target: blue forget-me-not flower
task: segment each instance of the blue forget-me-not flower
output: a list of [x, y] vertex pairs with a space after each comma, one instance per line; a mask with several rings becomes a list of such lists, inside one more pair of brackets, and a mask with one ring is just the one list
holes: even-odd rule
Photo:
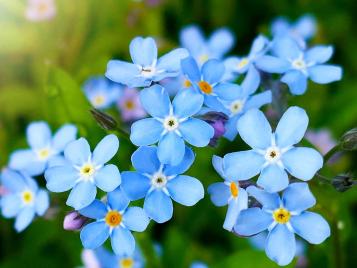
[[323, 46], [321, 45], [310, 48], [305, 51], [301, 49], [293, 39], [289, 38], [278, 38], [273, 41], [272, 48], [273, 56], [267, 55], [262, 56], [257, 60], [256, 65], [260, 70], [270, 73], [276, 73], [283, 74], [281, 81], [287, 84], [292, 94], [297, 95], [301, 95], [306, 91], [308, 78], [314, 82], [320, 84], [325, 84], [340, 80], [342, 76], [342, 71], [341, 67], [333, 65], [325, 64], [331, 57], [333, 53], [333, 49], [332, 46]]
[[296, 248], [295, 233], [312, 244], [321, 244], [330, 234], [330, 229], [328, 224], [324, 218], [318, 214], [306, 210], [315, 205], [316, 201], [309, 189], [307, 183], [291, 183], [282, 194], [282, 198], [276, 193], [268, 193], [254, 186], [247, 187], [248, 193], [253, 196], [256, 200], [262, 204], [262, 208], [255, 207], [242, 211], [233, 230], [240, 235], [245, 236], [251, 236], [267, 230], [269, 233], [266, 240], [265, 246], [265, 250], [268, 257], [280, 265], [286, 265], [290, 263], [296, 254]]
[[23, 231], [33, 220], [36, 215], [43, 216], [49, 207], [49, 196], [47, 191], [39, 188], [35, 180], [27, 175], [6, 168], [1, 175], [1, 181], [6, 190], [6, 194], [4, 194], [1, 200], [1, 205], [2, 215], [6, 218], [15, 218], [15, 228], [17, 232]]
[[34, 176], [42, 174], [52, 161], [58, 162], [58, 158], [62, 158], [62, 153], [66, 145], [76, 139], [77, 128], [73, 125], [68, 124], [63, 126], [52, 136], [51, 131], [47, 123], [41, 121], [39, 122], [33, 122], [28, 126], [26, 131], [27, 141], [30, 147], [29, 149], [24, 149], [18, 150], [11, 154], [9, 162], [9, 167], [12, 169], [24, 172], [31, 176]]
[[305, 111], [298, 107], [290, 107], [283, 115], [278, 124], [274, 134], [270, 125], [263, 112], [256, 109], [252, 109], [244, 114], [238, 122], [238, 131], [241, 137], [252, 149], [250, 150], [231, 153], [225, 155], [224, 160], [225, 173], [227, 177], [244, 180], [252, 178], [260, 173], [257, 184], [262, 187], [268, 192], [276, 192], [285, 189], [289, 183], [288, 173], [297, 178], [305, 181], [310, 180], [323, 165], [323, 159], [319, 152], [311, 148], [294, 146], [302, 139], [306, 130], [308, 123], [308, 117]]
[[203, 96], [190, 90], [181, 90], [175, 97], [171, 104], [169, 96], [165, 89], [157, 84], [151, 87], [144, 89], [140, 92], [140, 99], [144, 109], [153, 117], [139, 120], [132, 124], [130, 138], [133, 144], [140, 146], [150, 145], [158, 142], [158, 157], [162, 163], [176, 165], [182, 161], [185, 153], [185, 141], [194, 146], [201, 147], [207, 146], [214, 133], [214, 129], [207, 123], [199, 119], [191, 117], [199, 112], [203, 103]]
[[72, 189], [68, 198], [66, 204], [77, 210], [81, 209], [87, 206], [95, 199], [97, 191], [97, 187], [106, 192], [112, 191], [120, 185], [121, 181], [121, 177], [117, 166], [110, 164], [105, 165], [116, 153], [119, 147], [119, 140], [115, 135], [111, 134], [103, 138], [98, 144], [92, 154], [89, 145], [86, 139], [82, 138], [72, 142], [66, 146], [64, 153], [65, 159], [67, 160], [65, 165], [52, 167], [46, 170], [45, 174], [45, 178], [47, 182], [47, 188], [53, 192], [63, 192]]
[[81, 231], [80, 236], [83, 246], [88, 249], [94, 249], [100, 247], [110, 236], [112, 249], [116, 255], [126, 255], [130, 256], [134, 253], [135, 247], [135, 239], [131, 232], [131, 231], [142, 232], [146, 229], [149, 223], [149, 219], [143, 209], [139, 207], [128, 207], [130, 202], [125, 194], [120, 187], [107, 194], [107, 202], [106, 204], [96, 199], [88, 206], [79, 211], [83, 216], [97, 220], [85, 226]]
[[152, 82], [157, 82], [165, 78], [178, 76], [180, 72], [180, 60], [189, 56], [187, 49], [179, 48], [175, 49], [159, 58], [157, 58], [157, 47], [153, 38], [149, 37], [148, 38], [136, 37], [130, 42], [130, 53], [133, 63], [126, 62], [118, 60], [111, 60], [108, 64], [106, 73], [106, 77], [115, 82], [123, 84], [129, 87], [145, 87], [150, 86]]
[[161, 163], [157, 156], [158, 148], [154, 146], [144, 146], [137, 149], [133, 154], [131, 159], [136, 171], [128, 171], [122, 173], [122, 188], [131, 200], [137, 200], [145, 197], [144, 205], [144, 209], [149, 217], [158, 223], [162, 223], [171, 219], [173, 214], [173, 204], [171, 199], [185, 206], [194, 206], [204, 195], [204, 189], [202, 183], [195, 178], [181, 174], [188, 170], [195, 158], [193, 151], [189, 148], [185, 146], [185, 154], [182, 162], [174, 166]]

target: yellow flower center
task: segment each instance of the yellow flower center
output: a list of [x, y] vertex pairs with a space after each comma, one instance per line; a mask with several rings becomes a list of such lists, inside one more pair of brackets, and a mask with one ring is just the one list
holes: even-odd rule
[[211, 94], [212, 92], [212, 88], [210, 84], [205, 81], [200, 81], [199, 83], [198, 81], [198, 85], [200, 89], [200, 90], [206, 94]]
[[239, 189], [236, 183], [235, 182], [231, 182], [230, 187], [231, 195], [235, 198], [237, 197], [239, 193]]
[[279, 208], [273, 212], [273, 216], [274, 220], [280, 224], [286, 224], [289, 220], [291, 216], [290, 212], [287, 210], [283, 208]]
[[132, 268], [134, 265], [134, 260], [131, 258], [124, 258], [120, 260], [119, 267], [122, 268]]
[[210, 57], [206, 54], [201, 54], [199, 57], [199, 61], [201, 64], [206, 62], [209, 58]]
[[106, 224], [110, 226], [110, 227], [114, 227], [118, 226], [121, 222], [122, 220], [122, 216], [118, 211], [112, 210], [106, 214], [105, 220]]
[[94, 106], [98, 106], [102, 105], [105, 101], [105, 97], [102, 95], [98, 95], [94, 98], [93, 102]]
[[189, 80], [185, 79], [183, 83], [183, 85], [186, 89], [187, 88], [191, 87], [192, 84], [191, 83]]
[[45, 160], [49, 157], [50, 153], [50, 150], [48, 148], [44, 148], [40, 150], [39, 149], [38, 153], [37, 153], [40, 160]]
[[87, 178], [92, 177], [95, 171], [95, 167], [94, 169], [93, 165], [89, 164], [85, 164], [85, 166], [84, 164], [80, 170], [80, 174], [83, 175], [81, 176]]
[[27, 190], [23, 192], [22, 195], [23, 202], [26, 204], [28, 204], [32, 203], [33, 199], [34, 199], [33, 194], [31, 191]]
[[242, 69], [243, 68], [249, 63], [249, 60], [247, 58], [243, 58], [238, 64], [238, 69]]
[[135, 105], [133, 101], [131, 100], [127, 100], [124, 105], [127, 110], [133, 110], [135, 107]]

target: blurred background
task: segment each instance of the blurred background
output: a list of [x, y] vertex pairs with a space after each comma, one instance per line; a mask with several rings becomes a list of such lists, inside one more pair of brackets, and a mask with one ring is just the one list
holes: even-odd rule
[[[315, 15], [319, 30], [312, 43], [331, 44], [336, 48], [332, 61], [344, 68], [343, 80], [325, 86], [310, 83], [306, 95], [288, 98], [289, 105], [298, 105], [306, 109], [310, 119], [309, 127], [315, 130], [328, 129], [333, 140], [338, 140], [343, 133], [357, 125], [357, 15], [357, 2], [353, 0], [301, 0], [297, 1], [221, 0], [101, 0], [90, 0], [82, 1], [60, 0], [54, 1], [55, 13], [42, 20], [33, 19], [27, 12], [28, 2], [24, 0], [0, 0], [0, 166], [5, 168], [10, 153], [16, 149], [26, 147], [25, 130], [28, 123], [35, 120], [46, 120], [54, 130], [64, 123], [73, 122], [79, 127], [80, 135], [88, 138], [93, 147], [105, 133], [96, 123], [89, 113], [89, 105], [81, 89], [85, 80], [94, 75], [103, 75], [110, 59], [129, 59], [128, 48], [131, 39], [138, 35], [155, 37], [158, 43], [160, 55], [179, 45], [179, 31], [189, 24], [198, 24], [207, 35], [219, 27], [226, 26], [235, 34], [236, 42], [231, 54], [246, 55], [254, 38], [260, 33], [269, 35], [270, 24], [277, 16], [283, 16], [293, 21], [305, 13]], [[187, 267], [195, 260], [203, 261], [211, 267], [278, 267], [261, 252], [254, 248], [249, 240], [238, 237], [222, 229], [226, 208], [216, 208], [207, 196], [194, 207], [185, 207], [175, 204], [173, 220], [161, 225], [152, 223], [146, 233], [136, 235], [140, 245], [149, 263], [164, 267]], [[82, 265], [81, 254], [82, 248], [78, 233], [63, 230], [63, 217], [70, 209], [64, 205], [67, 194], [51, 195], [51, 208], [44, 218], [36, 219], [23, 233], [17, 234], [13, 228], [13, 220], [0, 219], [0, 267], [76, 267]], [[304, 256], [295, 261], [289, 267], [354, 267], [357, 262], [357, 230], [357, 189], [351, 189], [343, 193], [336, 191], [332, 185], [314, 180], [309, 184], [318, 201], [313, 210], [322, 214], [330, 224], [333, 233], [326, 242], [319, 246], [306, 245]], [[217, 148], [196, 149], [197, 159], [188, 173], [200, 179], [206, 188], [209, 184], [221, 180], [211, 166], [211, 156], [247, 148], [238, 137], [235, 142], [220, 141]], [[321, 171], [325, 176], [330, 177], [349, 171], [357, 175], [356, 154], [346, 153]], [[130, 155], [136, 148], [127, 141], [122, 139], [117, 159], [112, 160], [121, 171], [130, 169]], [[154, 242], [161, 245], [160, 258], [150, 253], [150, 248]], [[39, 184], [44, 185], [44, 178], [38, 178]], [[118, 117], [117, 111], [108, 111]], [[160, 259], [152, 263], [150, 258]]]

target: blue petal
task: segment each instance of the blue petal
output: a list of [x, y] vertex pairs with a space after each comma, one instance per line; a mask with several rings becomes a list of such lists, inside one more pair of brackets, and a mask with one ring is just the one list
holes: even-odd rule
[[259, 73], [253, 65], [251, 65], [248, 70], [247, 74], [242, 83], [243, 92], [244, 96], [247, 96], [253, 94], [258, 88], [260, 84], [260, 75]]
[[325, 84], [341, 80], [342, 76], [342, 68], [338, 66], [330, 65], [316, 65], [318, 66], [313, 66], [308, 69], [308, 71], [310, 79], [316, 83], [321, 84]]
[[47, 183], [46, 187], [52, 192], [62, 192], [67, 191], [75, 186], [77, 179], [79, 178], [78, 171], [73, 168], [69, 166], [57, 166], [46, 170], [45, 175], [44, 175], [47, 182]]
[[204, 63], [204, 64], [201, 71], [202, 72], [203, 80], [210, 84], [213, 84], [221, 81], [221, 79], [223, 76], [225, 69], [224, 64], [221, 62], [215, 59], [211, 59]]
[[158, 70], [164, 70], [169, 73], [176, 74], [180, 71], [181, 67], [181, 60], [188, 57], [189, 55], [188, 51], [185, 49], [181, 48], [177, 48], [164, 55], [158, 60], [157, 67]]
[[41, 161], [39, 160], [37, 155], [33, 150], [27, 149], [25, 150], [18, 150], [13, 153], [10, 155], [9, 166], [11, 169], [22, 171], [32, 176], [34, 176], [39, 175], [43, 173], [46, 167], [46, 161]]
[[293, 60], [299, 57], [302, 52], [299, 47], [295, 40], [291, 38], [276, 38], [273, 42], [272, 49], [275, 55], [276, 55], [280, 58], [289, 60]]
[[55, 155], [53, 156], [48, 160], [47, 169], [50, 168], [58, 166], [70, 165], [70, 163], [63, 157], [65, 156], [59, 155]]
[[42, 121], [40, 122], [34, 122], [30, 124], [27, 128], [26, 132], [28, 144], [29, 144], [31, 148], [37, 149], [41, 149], [46, 147], [50, 145], [51, 141], [51, 131], [47, 123]]
[[84, 216], [93, 219], [104, 219], [107, 213], [107, 209], [105, 205], [100, 201], [96, 199], [90, 204], [90, 205], [80, 210], [79, 213]]
[[147, 193], [150, 188], [150, 179], [147, 177], [137, 172], [129, 171], [127, 171], [122, 173], [122, 182], [121, 186], [131, 201], [132, 200], [137, 200], [145, 197]]
[[212, 160], [212, 164], [217, 173], [223, 178], [229, 180], [229, 178], [226, 178], [223, 168], [223, 158], [215, 155], [213, 155]]
[[9, 169], [4, 169], [1, 174], [1, 181], [3, 186], [7, 189], [12, 192], [20, 192], [24, 190], [26, 186], [25, 181], [22, 175], [20, 175], [20, 173], [13, 171]]
[[207, 146], [210, 141], [210, 140], [214, 135], [214, 131], [213, 127], [204, 121], [199, 119], [193, 118], [191, 118], [181, 123], [180, 122], [179, 131], [180, 131], [182, 135], [184, 140], [185, 140], [192, 145], [198, 147], [202, 147]]
[[252, 150], [247, 151], [243, 151], [232, 153], [226, 154], [224, 157], [224, 169], [226, 176], [232, 180], [246, 180], [251, 178], [255, 176], [260, 173], [262, 167], [265, 162], [264, 157], [260, 154], [259, 154]]
[[174, 132], [172, 131], [166, 134], [160, 141], [158, 145], [158, 157], [161, 163], [166, 164], [174, 165], [178, 165], [182, 160], [185, 154], [185, 147], [184, 140]]
[[305, 54], [305, 60], [308, 62], [312, 62], [317, 64], [321, 64], [324, 63], [330, 59], [333, 53], [333, 47], [331, 46], [324, 46], [320, 45], [310, 48]]
[[108, 164], [110, 165], [106, 165], [96, 172], [95, 177], [94, 176], [95, 182], [97, 187], [106, 192], [110, 192], [112, 191], [120, 185], [121, 181], [121, 177], [118, 169], [117, 166], [116, 166], [112, 164]]
[[43, 216], [49, 207], [49, 203], [50, 204], [48, 192], [44, 190], [39, 190], [37, 193], [35, 201], [36, 202], [35, 207], [36, 212], [39, 216]]
[[293, 259], [295, 255], [296, 250], [296, 246], [295, 237], [294, 233], [288, 230], [286, 226], [282, 224], [278, 224], [268, 235], [266, 245], [266, 253], [269, 258], [274, 261], [281, 266], [289, 264]]
[[156, 62], [157, 56], [157, 49], [155, 41], [153, 38], [149, 37], [148, 38], [136, 37], [130, 42], [129, 51], [130, 49], [130, 54], [132, 59], [135, 64], [143, 66], [147, 66], [152, 65], [155, 60]]
[[270, 210], [274, 210], [280, 207], [280, 198], [278, 194], [276, 193], [269, 193], [256, 187], [257, 186], [250, 186], [247, 188], [247, 192], [252, 196], [260, 203], [262, 204], [264, 210], [265, 209]]
[[142, 173], [147, 173], [152, 174], [159, 170], [160, 166], [160, 161], [158, 160], [157, 153], [157, 147], [155, 146], [144, 146], [140, 147], [132, 154], [131, 159], [133, 166], [136, 170]]
[[237, 123], [240, 118], [240, 115], [238, 114], [230, 118], [226, 121], [225, 126], [224, 124], [225, 130], [224, 137], [231, 141], [233, 141], [236, 137], [238, 133], [237, 127]]
[[195, 54], [200, 52], [205, 45], [205, 41], [202, 33], [198, 27], [194, 25], [190, 25], [181, 30], [180, 35], [180, 42], [184, 48], [187, 48], [191, 54], [195, 55]]
[[289, 220], [295, 232], [300, 236], [312, 244], [319, 244], [323, 242], [326, 238], [330, 236], [330, 229], [329, 225], [325, 219], [321, 215], [312, 212], [306, 211], [299, 215], [293, 217]]
[[190, 117], [196, 114], [200, 111], [204, 101], [204, 99], [203, 95], [196, 92], [192, 90], [182, 90], [178, 92], [173, 101], [173, 111], [175, 116], [179, 118], [185, 118]]
[[133, 253], [135, 249], [135, 240], [133, 236], [129, 230], [125, 228], [121, 227], [119, 227], [114, 229], [111, 235], [111, 242], [112, 248], [115, 254], [118, 255], [127, 255], [131, 256]]
[[169, 165], [165, 165], [163, 171], [166, 176], [170, 176], [184, 173], [185, 172], [189, 169], [193, 162], [194, 162], [195, 156], [194, 152], [187, 146], [185, 148], [185, 154], [183, 160], [177, 165], [173, 166]]
[[131, 207], [126, 210], [126, 211], [123, 216], [123, 224], [130, 230], [138, 232], [143, 232], [147, 227], [150, 221], [148, 217], [143, 209], [139, 207]]
[[257, 68], [263, 71], [270, 73], [283, 73], [287, 71], [290, 67], [290, 63], [286, 60], [271, 56], [270, 56], [264, 55], [266, 56], [262, 56], [257, 59], [255, 64]]
[[262, 52], [265, 47], [269, 44], [269, 40], [264, 36], [262, 35], [260, 35], [254, 39], [252, 46], [249, 53], [250, 56], [256, 56], [257, 54]]
[[135, 122], [132, 124], [131, 129], [130, 139], [132, 143], [138, 146], [150, 145], [155, 143], [158, 142], [164, 129], [162, 123], [153, 118], [147, 118]]
[[251, 109], [244, 114], [239, 120], [237, 125], [238, 131], [241, 137], [249, 146], [253, 148], [264, 149], [268, 148], [271, 144], [271, 140], [272, 130], [270, 125], [263, 112], [259, 110], [255, 109]]
[[312, 179], [315, 174], [323, 165], [323, 159], [320, 153], [315, 150], [311, 148], [301, 147], [297, 147], [299, 148], [294, 148], [284, 153], [282, 157], [282, 161], [285, 167], [290, 174], [295, 177], [302, 180], [308, 180]]
[[162, 190], [155, 190], [150, 193], [150, 194], [146, 196], [144, 203], [144, 209], [148, 216], [158, 223], [162, 223], [167, 221], [171, 219], [173, 214], [173, 206], [171, 198], [165, 194]]
[[232, 231], [233, 228], [241, 211], [248, 208], [248, 197], [247, 193], [244, 189], [240, 188], [239, 189], [238, 200], [234, 199], [229, 202], [228, 207], [227, 213], [225, 219], [223, 226], [223, 228], [227, 230], [228, 231]]
[[273, 221], [271, 214], [265, 212], [259, 208], [254, 207], [256, 208], [249, 208], [245, 210], [241, 211], [241, 212], [234, 227], [234, 231], [240, 235], [245, 236], [251, 236], [259, 233], [267, 229], [269, 226]]
[[243, 97], [243, 90], [241, 86], [231, 83], [224, 82], [226, 83], [221, 83], [214, 87], [214, 91], [220, 99], [229, 101], [230, 100], [235, 100]]
[[109, 235], [109, 226], [105, 224], [104, 220], [99, 222], [94, 222], [89, 224], [85, 226], [84, 227], [80, 233], [80, 238], [84, 248], [90, 249], [94, 249], [99, 247], [100, 246], [108, 239]]
[[288, 176], [284, 169], [279, 166], [276, 164], [270, 164], [262, 170], [257, 182], [258, 185], [262, 187], [265, 191], [270, 192], [276, 192], [280, 191], [284, 189], [289, 185], [289, 181]]
[[165, 118], [168, 114], [169, 116], [170, 106], [170, 99], [166, 89], [159, 85], [154, 85], [154, 86], [147, 88], [143, 89], [140, 93], [140, 100], [143, 107], [152, 117], [163, 118]]
[[216, 57], [219, 59], [225, 54], [233, 47], [234, 43], [234, 36], [231, 31], [226, 28], [220, 28], [213, 32], [211, 36], [208, 41], [208, 46], [210, 50], [214, 55]]
[[26, 207], [22, 209], [17, 216], [15, 222], [15, 230], [18, 232], [20, 232], [24, 230], [33, 220], [35, 216], [35, 211], [33, 207]]
[[301, 72], [297, 70], [291, 70], [293, 71], [289, 71], [282, 76], [281, 80], [282, 82], [287, 84], [291, 93], [295, 95], [300, 95], [304, 94], [307, 88], [307, 77]]
[[177, 202], [183, 205], [188, 206], [192, 206], [196, 204], [200, 200], [204, 197], [204, 190], [203, 186], [201, 182], [195, 178], [189, 176], [183, 175], [179, 175], [173, 179], [169, 180], [167, 184], [167, 188], [169, 192], [172, 199]]
[[113, 60], [109, 61], [105, 75], [107, 78], [115, 82], [126, 85], [130, 87], [148, 86], [152, 82], [145, 78], [140, 76], [140, 71], [137, 65], [130, 63], [122, 61], [116, 60]]
[[249, 98], [245, 104], [244, 109], [247, 110], [254, 108], [259, 108], [264, 105], [272, 102], [272, 93], [269, 89], [269, 91], [265, 91], [261, 93], [253, 95], [251, 98]]
[[98, 165], [102, 165], [109, 161], [117, 153], [119, 146], [119, 141], [116, 135], [112, 134], [105, 136], [97, 145], [93, 152], [92, 159], [93, 162]]
[[87, 206], [91, 203], [92, 203], [96, 196], [97, 190], [94, 184], [90, 182], [83, 181], [76, 184], [71, 191], [67, 200], [66, 204], [72, 207], [76, 210], [79, 210]]
[[111, 192], [107, 194], [108, 201], [108, 205], [109, 205], [111, 209], [121, 211], [125, 210], [128, 206], [130, 202], [129, 198], [127, 197], [125, 192], [120, 188], [122, 187], [118, 187], [118, 188]]
[[276, 143], [278, 147], [283, 148], [291, 146], [298, 143], [303, 137], [307, 128], [309, 119], [306, 113], [302, 108], [295, 106], [291, 107], [284, 113], [279, 122], [276, 129], [275, 134]]
[[52, 140], [53, 148], [57, 150], [55, 151], [61, 152], [63, 151], [66, 145], [70, 142], [75, 140], [76, 139], [77, 129], [74, 125], [68, 124], [67, 124], [63, 126], [54, 134], [53, 141]]
[[184, 58], [186, 59], [181, 60], [181, 64], [182, 72], [188, 77], [190, 81], [195, 82], [197, 82], [201, 80], [201, 74], [198, 66], [195, 60], [191, 57]]
[[218, 182], [220, 183], [214, 183], [209, 186], [207, 190], [207, 191], [210, 195], [210, 198], [212, 202], [215, 206], [223, 206], [227, 205], [228, 201], [228, 200], [231, 196], [231, 192], [229, 186], [222, 182]]
[[307, 183], [293, 183], [288, 186], [288, 188], [284, 191], [282, 199], [285, 208], [286, 208], [290, 211], [299, 213], [314, 206], [316, 202], [316, 200], [312, 194], [309, 188]]
[[2, 197], [1, 202], [2, 215], [6, 218], [10, 218], [14, 217], [18, 214], [22, 207], [23, 203], [18, 194], [7, 194]]
[[76, 165], [81, 166], [81, 165], [89, 160], [91, 156], [90, 146], [85, 138], [80, 138], [77, 140], [72, 142], [67, 145], [64, 151], [64, 154], [67, 160]]

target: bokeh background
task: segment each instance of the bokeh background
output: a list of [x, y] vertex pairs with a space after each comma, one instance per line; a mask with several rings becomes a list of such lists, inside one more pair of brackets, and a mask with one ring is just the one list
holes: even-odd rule
[[[47, 120], [53, 129], [70, 121], [78, 125], [81, 135], [89, 139], [93, 146], [106, 134], [96, 123], [89, 113], [90, 107], [81, 90], [82, 83], [91, 76], [105, 73], [107, 61], [113, 58], [128, 59], [128, 46], [131, 39], [138, 35], [156, 37], [161, 54], [178, 45], [179, 30], [189, 24], [199, 24], [207, 35], [218, 27], [226, 26], [233, 31], [236, 37], [236, 43], [232, 53], [242, 55], [247, 53], [254, 37], [259, 33], [269, 34], [270, 22], [279, 15], [293, 20], [306, 13], [314, 15], [318, 22], [318, 33], [311, 43], [334, 44], [335, 50], [332, 62], [343, 66], [344, 72], [342, 81], [323, 86], [311, 83], [306, 94], [289, 98], [289, 105], [299, 105], [308, 111], [311, 129], [328, 129], [336, 141], [346, 131], [357, 125], [357, 2], [353, 0], [330, 0], [270, 1], [248, 0], [244, 1], [224, 0], [144, 0], [140, 1], [122, 0], [89, 0], [83, 1], [61, 0], [55, 1], [57, 12], [52, 19], [39, 22], [29, 21], [25, 16], [27, 0], [0, 0], [0, 166], [5, 168], [10, 153], [16, 149], [26, 147], [25, 130], [28, 123], [35, 120]], [[188, 267], [193, 260], [205, 261], [210, 267], [278, 267], [261, 252], [254, 249], [247, 239], [237, 237], [222, 228], [226, 209], [214, 207], [207, 196], [194, 207], [185, 207], [175, 204], [173, 220], [161, 225], [152, 223], [146, 233], [136, 235], [140, 245], [148, 260], [149, 267]], [[36, 219], [23, 233], [17, 234], [13, 228], [13, 221], [0, 218], [0, 267], [74, 267], [82, 265], [80, 257], [82, 248], [78, 233], [63, 230], [63, 217], [70, 209], [64, 205], [67, 193], [51, 195], [51, 209], [44, 218]], [[337, 191], [328, 183], [322, 183], [315, 179], [310, 184], [318, 202], [314, 210], [322, 214], [330, 223], [332, 235], [323, 245], [306, 247], [306, 267], [355, 267], [357, 260], [357, 189], [351, 189], [343, 193]], [[197, 159], [188, 173], [200, 179], [205, 187], [220, 179], [211, 166], [211, 156], [247, 148], [238, 137], [233, 143], [221, 140], [217, 148], [196, 149]], [[335, 162], [322, 170], [323, 174], [330, 178], [347, 171], [357, 174], [356, 154], [346, 152]], [[122, 138], [118, 157], [111, 162], [118, 165], [121, 171], [130, 169], [130, 155], [136, 148]], [[162, 255], [159, 261], [151, 252], [153, 240], [162, 246]], [[44, 185], [44, 178], [38, 178], [39, 183]], [[296, 266], [296, 261], [289, 266]]]

